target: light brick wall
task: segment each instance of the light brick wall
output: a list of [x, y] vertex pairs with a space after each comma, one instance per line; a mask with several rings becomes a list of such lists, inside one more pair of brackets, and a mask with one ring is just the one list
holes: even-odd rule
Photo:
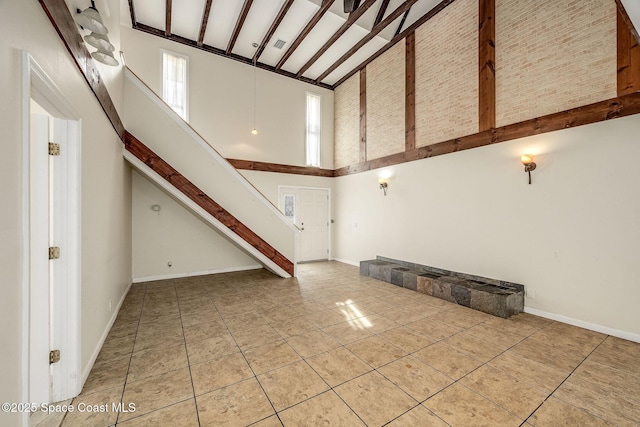
[[415, 31], [416, 52], [416, 147], [429, 145], [465, 135], [477, 133], [479, 129], [478, 74], [478, 0], [457, 0]]
[[496, 0], [496, 117], [497, 127], [605, 100], [616, 96], [616, 5], [614, 0]]
[[359, 141], [360, 83], [359, 72], [353, 75], [334, 90], [334, 113], [335, 117], [334, 136], [334, 165], [335, 169], [354, 164], [359, 162]]
[[388, 155], [403, 152], [405, 147], [405, 42], [399, 42], [386, 52], [367, 65], [366, 75], [367, 119], [367, 160], [379, 158]]

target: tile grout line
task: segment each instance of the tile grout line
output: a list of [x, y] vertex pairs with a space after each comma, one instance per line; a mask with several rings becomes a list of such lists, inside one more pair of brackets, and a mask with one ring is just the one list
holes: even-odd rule
[[[140, 307], [140, 314], [139, 314], [135, 332], [134, 337], [134, 341], [131, 350], [129, 361], [127, 368], [127, 372], [125, 376], [125, 380], [123, 385], [120, 403], [123, 404], [126, 387], [134, 352], [135, 352], [135, 347], [142, 318], [142, 313], [143, 311], [147, 293], [147, 285], [145, 284], [144, 290], [144, 294], [142, 299], [142, 303]], [[121, 414], [122, 413], [118, 412], [114, 425], [117, 425]], [[127, 297], [125, 296], [125, 302]]]
[[174, 290], [176, 294], [176, 298], [178, 306], [178, 310], [184, 343], [184, 348], [187, 359], [187, 363], [189, 371], [190, 379], [192, 388], [194, 404], [195, 406], [196, 418], [199, 426], [201, 426], [201, 423], [199, 415], [198, 406], [192, 372], [191, 367], [191, 363], [189, 357], [189, 353], [187, 347], [186, 337], [182, 317], [182, 312], [180, 304], [180, 298], [178, 297], [178, 293], [175, 287], [175, 280], [174, 282]]
[[[274, 414], [278, 419], [281, 424], [284, 425], [281, 420], [278, 414], [273, 403], [266, 392], [263, 386], [258, 379], [256, 374], [238, 343], [235, 337], [229, 328], [227, 322], [221, 314], [220, 315], [222, 321], [227, 329], [228, 332], [234, 341], [247, 365], [251, 371], [253, 375], [253, 377], [260, 387], [267, 400], [271, 406], [274, 412]], [[215, 302], [212, 300], [214, 306], [219, 314], [220, 312]], [[251, 424], [257, 423], [262, 420], [258, 420]], [[273, 415], [270, 415], [262, 419], [268, 418]], [[244, 380], [233, 383], [236, 384]]]
[[[523, 426], [539, 408], [561, 387], [586, 360], [589, 357], [605, 342], [609, 335], [606, 335], [604, 339], [592, 350], [586, 355], [583, 359], [565, 378], [544, 400], [524, 421]], [[607, 420], [588, 411], [578, 407], [570, 403], [556, 397], [558, 399], [569, 405], [585, 412], [597, 418], [607, 421]]]

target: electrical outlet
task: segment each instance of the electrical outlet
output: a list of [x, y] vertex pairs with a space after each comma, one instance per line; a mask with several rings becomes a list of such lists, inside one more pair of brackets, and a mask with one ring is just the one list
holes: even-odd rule
[[526, 287], [528, 288], [525, 288], [525, 296], [530, 299], [535, 299], [536, 297], [535, 289]]
[[112, 300], [109, 300], [109, 312], [112, 312]]

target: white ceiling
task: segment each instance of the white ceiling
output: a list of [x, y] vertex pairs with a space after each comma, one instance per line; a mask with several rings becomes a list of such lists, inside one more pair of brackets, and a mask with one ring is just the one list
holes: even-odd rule
[[[258, 59], [258, 63], [277, 72], [274, 68], [297, 37], [319, 9], [323, 0], [295, 0]], [[282, 71], [296, 74], [344, 23], [349, 16], [343, 12], [343, 0], [334, 0], [329, 9], [281, 67]], [[231, 54], [245, 58], [250, 62], [256, 50], [251, 44], [261, 43], [286, 0], [254, 0], [232, 50]], [[326, 52], [302, 74], [303, 78], [315, 80], [364, 37], [370, 32], [383, 0], [377, 0]], [[204, 37], [204, 44], [226, 52], [244, 3], [244, 0], [213, 0]], [[171, 33], [194, 42], [198, 40], [206, 0], [173, 0], [171, 20]], [[331, 86], [352, 71], [386, 45], [395, 35], [403, 15], [401, 15], [319, 83]], [[165, 32], [166, 0], [132, 0], [137, 23]], [[438, 4], [441, 0], [418, 0], [411, 8], [402, 29], [407, 28]], [[404, 4], [406, 0], [390, 0], [384, 18]], [[279, 49], [273, 46], [278, 39], [286, 42], [283, 48]], [[122, 8], [129, 9], [128, 0], [121, 0]], [[122, 23], [130, 25], [130, 19]]]

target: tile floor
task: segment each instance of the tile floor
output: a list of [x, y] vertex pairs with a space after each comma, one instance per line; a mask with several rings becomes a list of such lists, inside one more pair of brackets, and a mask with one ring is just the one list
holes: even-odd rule
[[289, 426], [335, 425], [340, 426], [597, 426], [604, 425], [628, 426], [640, 424], [640, 344], [524, 314], [505, 320], [358, 275], [358, 268], [335, 262], [300, 264], [298, 279], [279, 279], [264, 270], [136, 284], [132, 287], [80, 396], [73, 401], [75, 405], [135, 404], [135, 412], [68, 412], [62, 426], [216, 426], [220, 425]]

